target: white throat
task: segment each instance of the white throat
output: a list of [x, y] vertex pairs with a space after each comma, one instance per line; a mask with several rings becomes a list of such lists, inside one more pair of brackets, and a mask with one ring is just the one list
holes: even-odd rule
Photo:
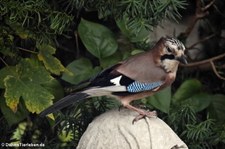
[[164, 69], [166, 72], [170, 72], [174, 73], [175, 71], [175, 74], [178, 68], [179, 62], [175, 60], [166, 59], [162, 61], [161, 64]]

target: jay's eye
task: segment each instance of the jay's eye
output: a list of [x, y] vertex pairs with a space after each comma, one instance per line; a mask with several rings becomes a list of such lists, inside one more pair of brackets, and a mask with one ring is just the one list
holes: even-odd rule
[[172, 52], [172, 50], [168, 47], [167, 46], [167, 51], [170, 52]]

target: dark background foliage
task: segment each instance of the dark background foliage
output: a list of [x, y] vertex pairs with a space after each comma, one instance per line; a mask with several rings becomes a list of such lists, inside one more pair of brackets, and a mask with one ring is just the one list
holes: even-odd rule
[[65, 147], [70, 148], [76, 146], [80, 138], [91, 121], [100, 114], [112, 108], [117, 108], [121, 105], [117, 101], [104, 97], [94, 98], [64, 109], [45, 118], [40, 118], [38, 114], [54, 102], [73, 91], [77, 91], [83, 87], [79, 83], [93, 76], [105, 68], [138, 53], [148, 50], [162, 36], [173, 36], [183, 41], [187, 49], [188, 65], [181, 65], [176, 80], [172, 86], [151, 97], [140, 100], [134, 103], [144, 105], [148, 109], [156, 109], [160, 116], [182, 139], [192, 149], [216, 149], [225, 148], [225, 16], [224, 8], [225, 4], [224, 0], [189, 0], [185, 1], [175, 0], [94, 0], [53, 0], [49, 1], [41, 0], [0, 0], [0, 125], [0, 142], [11, 143], [44, 143], [46, 148], [58, 148]]

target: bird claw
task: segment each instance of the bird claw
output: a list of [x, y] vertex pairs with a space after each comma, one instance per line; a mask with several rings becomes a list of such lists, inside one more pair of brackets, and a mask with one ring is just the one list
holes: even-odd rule
[[143, 113], [141, 113], [137, 116], [136, 116], [132, 122], [132, 124], [133, 124], [141, 119], [145, 118], [146, 117], [150, 118], [155, 117], [157, 117], [157, 112], [155, 111], [146, 111]]
[[118, 111], [122, 111], [121, 110], [123, 107], [121, 104], [118, 109]]

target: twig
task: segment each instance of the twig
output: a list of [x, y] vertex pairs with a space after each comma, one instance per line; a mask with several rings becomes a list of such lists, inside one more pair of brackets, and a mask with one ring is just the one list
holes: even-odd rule
[[79, 50], [79, 45], [78, 36], [78, 32], [76, 30], [74, 33], [76, 46], [76, 57], [78, 58], [80, 53]]
[[184, 65], [185, 64], [181, 64], [181, 66], [186, 67], [190, 67], [203, 66], [207, 65], [208, 66], [207, 64], [211, 64], [210, 65], [213, 71], [216, 75], [217, 77], [223, 80], [225, 80], [225, 78], [219, 74], [217, 70], [216, 69], [214, 62], [216, 60], [223, 59], [221, 58], [225, 57], [225, 53], [224, 53], [222, 54], [221, 54], [217, 56], [204, 60], [197, 62], [192, 63]]
[[188, 47], [185, 49], [191, 49], [195, 47], [197, 45], [205, 41], [210, 39], [211, 38], [215, 36], [215, 34], [211, 34], [213, 35], [210, 35], [200, 40]]
[[1, 56], [0, 59], [4, 64], [4, 65], [8, 67], [9, 66], [4, 60]]
[[206, 10], [208, 9], [214, 4], [215, 0], [212, 0], [209, 4], [204, 7], [201, 6], [201, 0], [196, 0], [196, 8], [195, 15], [192, 21], [185, 31], [185, 32], [182, 33], [178, 36], [185, 38], [187, 38], [191, 32], [198, 21], [200, 19], [204, 17], [210, 13]]
[[17, 47], [19, 50], [27, 52], [34, 54], [38, 54], [38, 52], [33, 51], [19, 47]]
[[[76, 57], [77, 59], [80, 55], [79, 43], [78, 36], [78, 32], [76, 29], [74, 32], [76, 47]], [[80, 17], [80, 13], [82, 8], [79, 8], [76, 15], [76, 19], [75, 24], [76, 28], [78, 28], [78, 20], [81, 20], [79, 19]]]
[[214, 5], [215, 10], [223, 17], [225, 18], [225, 15], [220, 11], [216, 5]]
[[225, 77], [221, 76], [216, 69], [215, 64], [214, 65], [213, 61], [210, 61], [211, 66], [213, 70], [217, 77], [223, 80], [225, 80]]
[[[214, 4], [215, 0], [212, 0], [210, 3], [203, 7], [201, 5], [201, 0], [196, 0], [196, 10], [195, 15], [191, 23], [184, 32], [179, 35], [181, 37], [186, 39], [190, 34], [194, 27], [198, 21], [200, 19], [204, 17], [210, 13], [207, 10]], [[204, 60], [192, 63], [185, 65], [181, 64], [181, 66], [186, 67], [190, 67], [203, 66], [208, 65], [206, 66], [211, 66], [211, 68], [217, 77], [223, 80], [225, 80], [225, 77], [221, 76], [218, 72], [214, 63], [215, 60], [218, 60], [224, 57], [225, 57], [225, 53], [224, 53], [217, 56]], [[200, 43], [201, 43], [215, 36], [215, 34], [210, 35], [202, 39], [188, 47], [187, 48], [187, 49], [191, 49], [193, 48]]]
[[181, 66], [186, 67], [193, 67], [205, 64], [210, 62], [211, 61], [219, 60], [220, 59], [224, 57], [225, 57], [225, 53], [224, 53], [222, 54], [221, 54], [217, 56], [204, 60], [196, 62], [194, 62], [189, 64], [183, 65], [185, 64], [181, 64]]
[[202, 8], [202, 11], [206, 11], [208, 9], [214, 4], [215, 0], [212, 0], [209, 4]]

